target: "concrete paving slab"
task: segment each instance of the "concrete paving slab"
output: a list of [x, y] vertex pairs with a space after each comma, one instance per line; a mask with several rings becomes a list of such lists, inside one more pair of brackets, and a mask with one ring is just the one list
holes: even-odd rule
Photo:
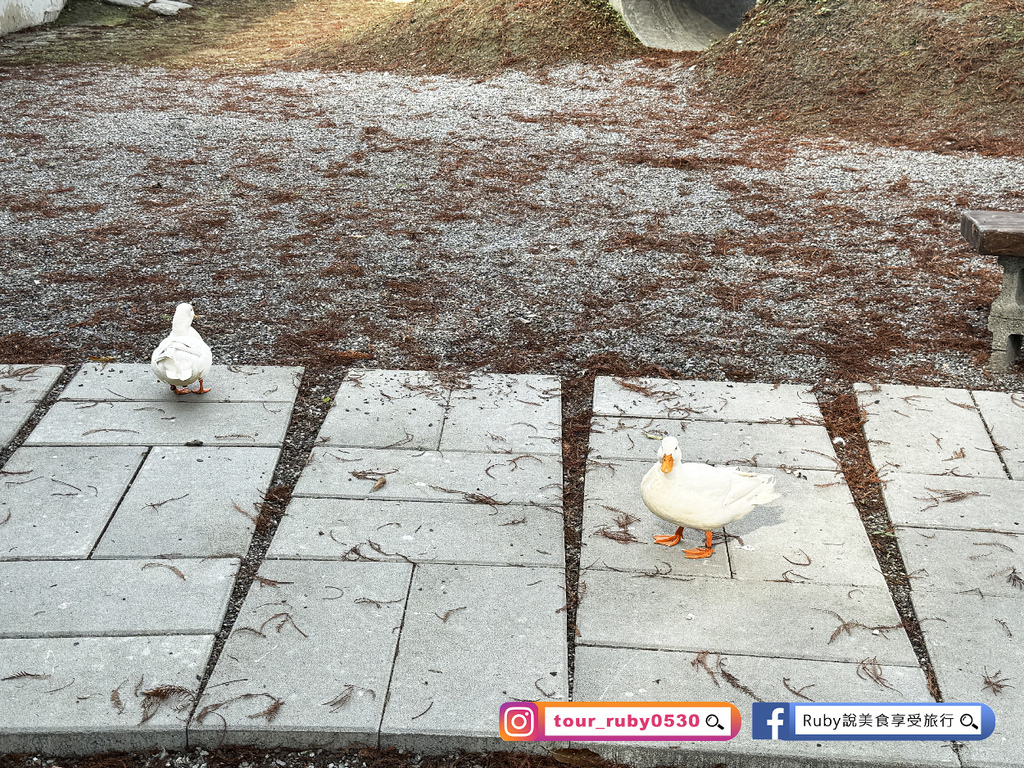
[[183, 396], [173, 401], [159, 402], [111, 402], [87, 403], [63, 400], [54, 404], [26, 440], [27, 445], [181, 445], [199, 440], [205, 445], [246, 446], [281, 446], [293, 408], [290, 403], [248, 402], [221, 403]]
[[698, 420], [823, 424], [816, 398], [809, 388], [797, 385], [698, 381], [682, 381], [653, 378], [638, 378], [596, 377], [594, 391], [594, 416], [626, 416], [650, 418], [680, 418]]
[[1015, 480], [1024, 480], [1024, 393], [1015, 393], [976, 391], [972, 393], [995, 443], [1002, 448], [1000, 455], [1011, 477]]
[[0, 560], [86, 558], [90, 554], [147, 453], [143, 447], [92, 447], [22, 448], [14, 453], [3, 470], [3, 481], [0, 485], [0, 521], [7, 521], [0, 524]]
[[850, 491], [840, 474], [807, 470], [789, 473], [776, 472], [776, 488], [782, 497], [770, 504], [758, 507], [748, 516], [730, 525], [727, 531], [738, 538], [730, 541], [730, 559], [734, 578], [757, 580], [787, 580], [807, 583], [870, 587], [886, 592], [888, 588]]
[[189, 399], [194, 398], [206, 402], [253, 402], [292, 403], [297, 395], [303, 369], [299, 367], [246, 366], [240, 365], [214, 365], [204, 383], [212, 391], [200, 396], [178, 396], [172, 393], [169, 386], [157, 379], [148, 363], [115, 363], [111, 364], [85, 363], [60, 395], [60, 400], [89, 401], [140, 401], [173, 402], [183, 397]]
[[883, 493], [890, 516], [895, 525], [931, 528], [1000, 530], [1010, 533], [1024, 532], [1024, 483], [1003, 478], [986, 478], [932, 477], [921, 475], [892, 473], [883, 485]]
[[238, 559], [188, 560], [137, 561], [42, 561], [0, 562], [0, 615], [5, 617], [0, 627], [0, 637], [64, 637], [172, 634], [213, 634], [219, 630], [239, 565]]
[[[518, 503], [561, 506], [561, 456], [542, 455], [526, 457], [454, 452], [416, 452], [393, 450], [316, 447], [295, 488], [294, 495], [343, 498], [365, 498], [384, 499], [482, 503], [491, 506], [488, 498], [503, 503]], [[386, 479], [383, 486], [373, 491], [381, 475]]]
[[261, 502], [269, 485], [280, 451], [276, 448], [156, 447], [151, 451], [99, 543], [93, 558], [198, 557], [244, 556], [248, 550]]
[[487, 374], [468, 377], [466, 386], [453, 389], [441, 437], [440, 450], [524, 454], [561, 454], [561, 407], [559, 378], [551, 376]]
[[[762, 701], [798, 701], [795, 691], [816, 702], [918, 702], [931, 700], [923, 673], [917, 666], [884, 666], [880, 670], [888, 687], [874, 683], [860, 664], [710, 653], [699, 658], [695, 653], [585, 647], [577, 647], [574, 698], [581, 701], [730, 701], [739, 708], [744, 722], [735, 740], [713, 743], [603, 742], [571, 744], [575, 748], [588, 748], [618, 762], [641, 768], [663, 765], [727, 765], [731, 768], [762, 768], [766, 766], [849, 765], [959, 766], [956, 756], [946, 745], [924, 742], [776, 742], [752, 740], [750, 719], [752, 692]], [[722, 668], [734, 678], [735, 686], [722, 674]]]
[[1002, 533], [911, 528], [898, 527], [896, 531], [900, 548], [914, 591], [959, 592], [978, 590], [985, 595], [1024, 598], [1024, 536]]
[[877, 389], [867, 384], [855, 384], [859, 406], [867, 412], [864, 430], [873, 464], [884, 479], [894, 472], [940, 475], [1006, 478], [1005, 472], [970, 392], [959, 389], [883, 385]]
[[349, 372], [339, 388], [333, 404], [320, 430], [320, 439], [325, 445], [383, 448], [400, 448], [410, 450], [437, 450], [451, 389], [435, 373], [416, 371], [393, 371], [357, 369]]
[[6, 411], [7, 407], [27, 403], [35, 403], [46, 396], [64, 370], [64, 366], [50, 365], [31, 365], [7, 364], [0, 366], [0, 402]]
[[416, 565], [381, 733], [381, 744], [431, 753], [460, 749], [509, 749], [497, 734], [499, 705], [510, 700], [564, 700], [568, 697], [565, 611], [564, 572], [560, 569], [489, 566]]
[[996, 717], [995, 731], [987, 740], [965, 744], [961, 753], [964, 766], [971, 768], [1016, 768], [1024, 763], [1024, 740], [1018, 726], [1020, 714], [1024, 709], [1024, 651], [1020, 639], [1024, 634], [1024, 615], [1019, 598], [980, 596], [976, 593], [958, 594], [934, 591], [914, 591], [913, 600], [943, 697], [945, 701], [982, 702], [992, 707]]
[[0, 365], [0, 448], [4, 447], [14, 438], [31, 415], [37, 404], [50, 390], [64, 369], [63, 366], [20, 365]]
[[353, 741], [375, 745], [403, 619], [412, 570], [411, 564], [321, 561], [265, 561], [258, 572], [265, 581], [254, 582], [189, 727], [189, 746], [214, 747], [225, 744], [252, 744], [263, 748], [284, 747], [299, 748], [344, 747]]
[[643, 459], [654, 462], [661, 439], [667, 435], [677, 436], [684, 461], [704, 462], [718, 465], [731, 464], [753, 467], [785, 467], [819, 469], [837, 469], [839, 465], [826, 429], [820, 426], [729, 422], [711, 422], [621, 417], [595, 417], [592, 422], [590, 442], [592, 456], [604, 459]]
[[494, 508], [485, 505], [432, 502], [297, 498], [290, 504], [267, 553], [267, 558], [408, 561], [418, 562], [564, 566], [564, 522], [560, 509], [521, 505], [507, 505]]
[[[213, 635], [160, 637], [83, 637], [16, 639], [0, 639], [0, 694], [5, 704], [0, 710], [0, 753], [39, 753], [53, 755], [82, 755], [103, 752], [186, 748], [186, 722], [213, 643]], [[146, 693], [172, 685], [181, 693], [164, 699]]]
[[421, 450], [561, 454], [559, 381], [556, 377], [494, 374], [450, 377], [435, 373], [412, 371], [357, 370], [349, 374], [339, 389], [335, 402], [321, 430], [321, 441], [327, 445]]
[[577, 614], [579, 645], [694, 651], [713, 649], [722, 653], [829, 661], [859, 661], [875, 657], [880, 664], [914, 665], [917, 661], [887, 590], [830, 585], [763, 582], [733, 579], [644, 577], [614, 572], [591, 570], [580, 576], [588, 584]]

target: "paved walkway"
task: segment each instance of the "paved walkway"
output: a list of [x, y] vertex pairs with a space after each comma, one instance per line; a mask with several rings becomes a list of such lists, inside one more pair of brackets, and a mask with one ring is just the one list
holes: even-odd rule
[[[263, 746], [341, 747], [355, 741], [426, 751], [510, 748], [497, 737], [497, 707], [506, 700], [565, 700], [568, 696], [559, 381], [548, 376], [441, 376], [422, 372], [353, 371], [345, 378], [259, 572], [199, 702], [194, 699], [284, 439], [302, 370], [215, 366], [209, 396], [176, 398], [141, 365], [86, 365], [76, 375], [2, 471], [0, 489], [0, 752], [72, 752], [247, 743]], [[730, 700], [749, 718], [751, 701], [930, 701], [926, 683], [886, 587], [811, 393], [798, 386], [597, 379], [586, 483], [574, 698], [581, 701]], [[810, 765], [849, 761], [875, 765], [1006, 766], [1024, 763], [1024, 745], [1008, 722], [1021, 708], [1023, 562], [1015, 560], [1024, 496], [1024, 397], [998, 393], [858, 386], [873, 460], [886, 481], [885, 496], [913, 582], [914, 602], [946, 701], [985, 701], [997, 711], [997, 733], [960, 751], [930, 742], [753, 742], [747, 724], [733, 742], [668, 746], [656, 743], [580, 744], [634, 765]], [[685, 459], [761, 467], [776, 475], [781, 498], [731, 526], [711, 559], [694, 561], [652, 542], [654, 532], [671, 532], [643, 507], [637, 488], [665, 433], [679, 436]], [[57, 378], [60, 368], [0, 368], [0, 436], [9, 441]]]

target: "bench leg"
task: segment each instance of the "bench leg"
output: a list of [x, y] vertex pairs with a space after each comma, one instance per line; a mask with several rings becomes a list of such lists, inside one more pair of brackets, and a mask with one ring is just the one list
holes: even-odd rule
[[993, 348], [989, 361], [989, 370], [996, 373], [1007, 373], [1022, 356], [1022, 341], [1024, 337], [1020, 334], [1007, 334], [1000, 345], [995, 338], [993, 342]]

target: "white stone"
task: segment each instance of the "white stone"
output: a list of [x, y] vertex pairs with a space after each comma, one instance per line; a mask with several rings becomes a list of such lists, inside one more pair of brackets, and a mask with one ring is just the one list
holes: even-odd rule
[[65, 4], [64, 0], [0, 0], [0, 36], [22, 29], [54, 21], [57, 17]]
[[162, 0], [158, 0], [157, 2], [153, 2], [147, 7], [151, 10], [161, 15], [168, 16], [176, 15], [180, 9], [176, 6]]

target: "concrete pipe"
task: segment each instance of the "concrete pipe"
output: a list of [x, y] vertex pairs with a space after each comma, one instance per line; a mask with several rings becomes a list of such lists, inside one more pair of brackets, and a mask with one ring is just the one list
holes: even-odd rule
[[676, 51], [693, 51], [705, 49], [715, 41], [726, 36], [738, 28], [744, 14], [755, 5], [756, 0], [608, 0], [622, 16], [627, 25], [645, 46]]

